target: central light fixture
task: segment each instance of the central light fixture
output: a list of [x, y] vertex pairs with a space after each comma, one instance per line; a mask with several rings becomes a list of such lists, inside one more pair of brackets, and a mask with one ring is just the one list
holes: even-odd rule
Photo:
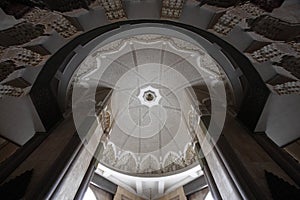
[[161, 98], [161, 96], [158, 89], [154, 88], [151, 86], [147, 86], [147, 87], [140, 89], [140, 94], [139, 92], [138, 98], [140, 101], [142, 105], [147, 105], [145, 106], [151, 107], [159, 104], [159, 102]]
[[154, 101], [156, 97], [155, 93], [153, 91], [149, 90], [150, 91], [145, 92], [143, 97], [145, 97], [143, 98], [147, 101]]

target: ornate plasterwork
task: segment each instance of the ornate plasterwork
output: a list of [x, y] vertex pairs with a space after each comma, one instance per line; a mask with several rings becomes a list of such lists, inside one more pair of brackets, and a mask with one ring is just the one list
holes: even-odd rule
[[163, 45], [167, 45], [167, 44], [171, 46], [175, 49], [177, 50], [192, 51], [197, 52], [202, 55], [206, 54], [205, 53], [205, 50], [200, 47], [193, 44], [180, 39], [166, 36], [162, 35], [150, 34], [145, 34], [143, 35], [138, 35], [126, 38], [113, 41], [108, 44], [101, 47], [95, 51], [92, 55], [93, 56], [98, 56], [102, 55], [106, 53], [109, 54], [114, 53], [118, 51], [122, 48], [128, 43], [128, 44], [132, 44], [134, 42], [144, 44], [158, 43], [163, 43]]
[[144, 157], [144, 158], [141, 162], [140, 166], [139, 173], [150, 173], [154, 171], [156, 171], [160, 169], [160, 166], [158, 161], [157, 158], [150, 154], [148, 154], [148, 155]]
[[[101, 162], [107, 166], [125, 173], [136, 174], [159, 174], [171, 172], [183, 169], [197, 163], [192, 148], [185, 146], [193, 141], [189, 132], [186, 113], [194, 101], [185, 93], [185, 89], [191, 84], [203, 84], [207, 81], [211, 84], [213, 80], [223, 80], [224, 73], [216, 62], [201, 46], [176, 38], [163, 35], [151, 34], [133, 36], [113, 41], [94, 50], [82, 63], [72, 79], [76, 82], [87, 83], [87, 90], [93, 84], [98, 87], [105, 87], [108, 82], [113, 90], [110, 102], [112, 110], [111, 115], [114, 124], [105, 143], [107, 145]], [[162, 98], [157, 105], [148, 107], [140, 103], [138, 96], [145, 99], [145, 92], [149, 91], [153, 92], [153, 98], [158, 100], [158, 92], [149, 89], [140, 93], [141, 89], [150, 85], [158, 90]], [[92, 82], [100, 77], [99, 82]], [[128, 111], [123, 110], [128, 107]]]
[[116, 147], [113, 143], [109, 142], [103, 153], [103, 157], [100, 159], [101, 163], [114, 169], [124, 172], [132, 174], [159, 174], [173, 172], [184, 168], [196, 163], [196, 156], [195, 152], [191, 143], [187, 144], [185, 149], [182, 155], [178, 153], [174, 152], [170, 152], [165, 155], [161, 162], [155, 156], [151, 154], [147, 154], [143, 156], [136, 157], [136, 154], [129, 152], [124, 152], [117, 156]]
[[116, 153], [114, 144], [111, 143], [107, 145], [103, 152], [103, 156], [101, 160], [101, 162], [102, 162], [110, 166], [114, 166], [116, 162]]
[[12, 60], [18, 66], [38, 66], [46, 57], [27, 49], [18, 47], [9, 47], [4, 50], [2, 54], [0, 54], [0, 61]]
[[[122, 39], [119, 39], [100, 47], [89, 56], [85, 60], [81, 65], [81, 66], [74, 75], [73, 79], [88, 79], [89, 75], [98, 68], [102, 67], [101, 58], [104, 59], [108, 56], [119, 54], [120, 51], [128, 46], [136, 44], [139, 45], [148, 45], [148, 48], [156, 48], [150, 45], [154, 44], [161, 44], [159, 46], [166, 46], [170, 47], [170, 50], [178, 51], [184, 53], [189, 53], [191, 57], [198, 55], [200, 55], [197, 62], [201, 65], [201, 68], [206, 70], [210, 73], [215, 77], [223, 76], [220, 73], [220, 68], [218, 64], [209, 56], [203, 48], [189, 42], [176, 38], [169, 37], [161, 35], [151, 34], [146, 34], [142, 35], [138, 35]], [[132, 49], [133, 52], [138, 49]]]
[[175, 171], [180, 169], [184, 167], [185, 167], [183, 157], [179, 156], [177, 153], [173, 152], [169, 152], [166, 156], [164, 161], [163, 164], [163, 170], [164, 172]]
[[4, 95], [5, 96], [20, 97], [25, 96], [28, 92], [29, 91], [23, 88], [19, 88], [8, 85], [0, 85], [0, 97], [1, 99]]
[[126, 13], [124, 9], [122, 1], [118, 0], [97, 0], [97, 2], [99, 2], [101, 4], [105, 11], [105, 13], [109, 21], [110, 20], [112, 21], [117, 20], [126, 19]]
[[151, 87], [153, 86], [148, 86], [144, 88], [142, 88], [141, 87], [140, 92], [138, 96], [139, 99], [141, 104], [146, 106], [151, 107], [155, 105], [158, 105], [161, 98], [161, 97], [160, 93], [158, 89]]
[[196, 163], [196, 154], [193, 148], [193, 145], [191, 144], [187, 144], [187, 147], [185, 151], [184, 159], [185, 165], [188, 165], [186, 166], [193, 164], [195, 161]]
[[180, 18], [183, 8], [185, 1], [186, 0], [164, 0], [162, 1], [161, 16], [163, 18], [171, 18], [176, 19]]
[[137, 166], [136, 159], [135, 159], [133, 154], [129, 152], [125, 152], [124, 154], [120, 156], [115, 166], [117, 168], [123, 171], [129, 172], [131, 173], [135, 173], [136, 171]]
[[[89, 80], [91, 74], [99, 69], [99, 68], [104, 67], [101, 60], [106, 58], [106, 56], [114, 55], [114, 57], [118, 58], [117, 54], [127, 47], [131, 45], [141, 45], [148, 48], [158, 48], [153, 46], [155, 45], [169, 51], [182, 52], [182, 54], [188, 54], [190, 55], [184, 59], [188, 59], [187, 60], [197, 55], [199, 56], [195, 57], [196, 61], [202, 70], [211, 75], [211, 77], [216, 78], [221, 80], [225, 76], [221, 70], [217, 62], [214, 61], [206, 52], [202, 47], [196, 45], [186, 41], [177, 38], [154, 34], [146, 34], [142, 35], [138, 35], [121, 39], [116, 40], [98, 48], [81, 63], [81, 65], [73, 75], [73, 80], [69, 86], [68, 93], [70, 97], [72, 92], [74, 82], [80, 81]], [[132, 52], [140, 49], [134, 48], [131, 50]]]
[[26, 14], [25, 14], [23, 18], [27, 21], [33, 24], [41, 24], [45, 26], [46, 28], [46, 33], [50, 33], [54, 30], [59, 33], [59, 34], [65, 38], [69, 38], [73, 36], [77, 33], [79, 32], [75, 26], [73, 26], [71, 22], [66, 18], [62, 15], [56, 12], [52, 12], [48, 10], [38, 9], [39, 8], [35, 8]]

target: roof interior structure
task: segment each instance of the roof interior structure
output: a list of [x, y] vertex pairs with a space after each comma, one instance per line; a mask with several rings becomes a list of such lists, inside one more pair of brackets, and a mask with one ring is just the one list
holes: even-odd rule
[[[299, 79], [300, 55], [300, 23], [299, 2], [295, 0], [248, 1], [218, 0], [197, 1], [193, 0], [147, 0], [143, 1], [119, 0], [75, 0], [53, 1], [45, 0], [33, 1], [5, 0], [0, 3], [0, 109], [2, 113], [0, 117], [0, 148], [7, 146], [9, 156], [24, 145], [37, 133], [47, 133], [60, 121], [72, 115], [76, 124], [81, 124], [92, 112], [97, 113], [99, 121], [109, 136], [104, 143], [105, 148], [96, 173], [140, 196], [147, 199], [162, 197], [171, 191], [203, 176], [203, 172], [196, 157], [192, 127], [194, 115], [207, 116], [217, 111], [216, 118], [211, 117], [212, 122], [227, 114], [238, 118], [251, 132], [264, 133], [277, 145], [284, 148], [297, 159], [297, 154], [288, 146], [297, 144], [299, 136], [300, 83]], [[175, 184], [175, 179], [182, 179], [181, 184]], [[221, 110], [226, 102], [225, 113]], [[12, 127], [12, 121], [18, 122]], [[6, 160], [5, 154], [0, 160]], [[219, 98], [225, 101], [220, 103]]]
[[[109, 167], [121, 172], [135, 176], [150, 176], [154, 175], [157, 179], [158, 175], [167, 176], [188, 169], [193, 170], [197, 169], [195, 153], [193, 149], [193, 139], [189, 130], [191, 113], [195, 112], [201, 113], [197, 105], [205, 99], [215, 98], [213, 94], [208, 95], [210, 87], [226, 79], [225, 73], [202, 47], [168, 35], [178, 33], [173, 30], [159, 27], [154, 27], [149, 26], [145, 27], [137, 27], [133, 30], [123, 31], [118, 34], [114, 34], [113, 38], [119, 37], [124, 39], [117, 39], [113, 41], [109, 38], [101, 42], [106, 45], [98, 44], [98, 38], [87, 44], [82, 48], [87, 48], [94, 43], [100, 48], [93, 46], [93, 50], [79, 66], [73, 74], [68, 91], [62, 94], [72, 94], [72, 101], [73, 117], [80, 118], [85, 115], [82, 109], [89, 111], [94, 107], [87, 108], [87, 104], [93, 101], [93, 92], [99, 88], [112, 88], [112, 94], [100, 118], [107, 116], [111, 119], [109, 123], [110, 131], [106, 149], [104, 150], [100, 168]], [[167, 193], [173, 186], [162, 180], [144, 181], [138, 190], [143, 197], [149, 198], [149, 195], [158, 198], [153, 194], [165, 195], [159, 188], [159, 183], [164, 185]], [[198, 98], [194, 93], [192, 87], [202, 88], [202, 99]], [[189, 180], [195, 179], [199, 175], [193, 175], [181, 179], [188, 179], [181, 182], [181, 186]], [[109, 176], [119, 180], [125, 182], [117, 173]], [[145, 188], [152, 188], [152, 193], [144, 192]], [[142, 34], [142, 32], [148, 33], [155, 31], [162, 34]], [[224, 82], [223, 89], [225, 93], [225, 84], [229, 86], [229, 82]], [[132, 185], [129, 180], [123, 187]], [[174, 178], [179, 180], [180, 174]], [[227, 97], [233, 101], [234, 97]], [[205, 85], [209, 84], [209, 90]], [[228, 95], [233, 94], [232, 90]], [[65, 70], [69, 70], [68, 65]], [[84, 119], [74, 119], [80, 121]], [[178, 183], [174, 182], [178, 188]], [[137, 189], [135, 183], [133, 187]]]

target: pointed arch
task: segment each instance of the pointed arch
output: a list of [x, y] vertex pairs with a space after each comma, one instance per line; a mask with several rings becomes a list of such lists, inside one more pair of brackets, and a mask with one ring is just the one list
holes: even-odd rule
[[136, 173], [137, 169], [137, 162], [135, 156], [130, 152], [123, 152], [118, 159], [115, 165], [115, 167], [121, 170], [128, 172]]
[[160, 169], [160, 165], [158, 159], [154, 156], [151, 154], [149, 154], [145, 156], [142, 160], [140, 165], [140, 169], [139, 172], [142, 173], [150, 173], [156, 171]]

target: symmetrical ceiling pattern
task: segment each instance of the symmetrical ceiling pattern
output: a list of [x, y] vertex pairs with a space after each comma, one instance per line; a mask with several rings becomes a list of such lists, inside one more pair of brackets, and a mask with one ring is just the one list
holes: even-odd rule
[[[2, 20], [0, 35], [0, 45], [5, 49], [13, 46], [17, 48], [25, 48], [30, 50], [37, 54], [46, 55], [55, 51], [49, 50], [42, 45], [47, 40], [57, 33], [64, 38], [68, 40], [81, 33], [83, 21], [78, 21], [74, 16], [81, 16], [80, 12], [89, 13], [81, 8], [87, 9], [91, 7], [91, 12], [98, 12], [99, 7], [105, 11], [107, 19], [110, 21], [130, 19], [127, 15], [128, 9], [124, 6], [129, 2], [117, 1], [86, 1], [76, 0], [54, 1], [41, 0], [37, 1], [25, 1], [21, 0], [11, 1], [5, 0], [0, 3]], [[231, 37], [230, 33], [235, 32], [237, 27], [241, 26], [245, 32], [247, 32], [257, 39], [261, 44], [246, 51], [248, 53], [252, 53], [267, 45], [281, 43], [285, 45], [293, 43], [297, 46], [299, 43], [298, 38], [300, 33], [299, 18], [297, 10], [300, 7], [291, 0], [284, 2], [280, 0], [265, 1], [255, 0], [236, 4], [241, 1], [229, 0], [219, 1], [213, 0], [201, 2], [202, 7], [216, 13], [212, 17], [208, 27], [210, 31]], [[173, 0], [160, 2], [159, 7], [161, 13], [161, 18], [177, 19], [181, 21], [182, 15], [182, 11], [190, 9], [196, 5], [189, 2]], [[252, 55], [258, 62], [271, 60], [268, 54]], [[15, 70], [10, 74], [21, 74], [14, 72], [22, 70], [21, 68], [27, 64], [20, 64], [16, 64]], [[285, 55], [296, 56], [289, 50], [277, 56], [279, 58]], [[26, 56], [27, 52], [21, 51], [19, 56]], [[269, 83], [270, 87], [276, 86], [272, 83]], [[43, 57], [42, 60], [45, 61], [49, 58]], [[205, 17], [197, 20], [204, 21]], [[229, 5], [237, 5], [233, 7], [227, 7]], [[296, 78], [290, 82], [298, 81]], [[9, 87], [16, 88], [14, 84]], [[207, 3], [211, 6], [202, 5]], [[8, 81], [3, 80], [3, 84]], [[254, 33], [259, 36], [253, 36]], [[274, 61], [279, 63], [279, 60]], [[290, 68], [285, 67], [286, 70]], [[278, 84], [285, 84], [283, 82]], [[269, 49], [264, 50], [269, 51]], [[9, 95], [9, 93], [4, 94]]]
[[[198, 105], [206, 98], [214, 98], [214, 94], [208, 95], [207, 85], [213, 85], [227, 78], [219, 66], [202, 47], [177, 38], [163, 35], [147, 34], [142, 34], [114, 41], [95, 49], [81, 64], [73, 77], [75, 85], [69, 89], [73, 91], [73, 107], [77, 107], [75, 99], [83, 97], [81, 87], [88, 84], [90, 88], [99, 87], [107, 87], [113, 89], [112, 95], [105, 110], [111, 117], [109, 136], [105, 142], [107, 146], [102, 161], [107, 166], [131, 174], [159, 174], [178, 170], [189, 166], [196, 161], [192, 146], [193, 136], [189, 133], [193, 124], [190, 112], [199, 112]], [[196, 94], [190, 94], [190, 87], [202, 87], [202, 97], [196, 100]], [[198, 97], [201, 96], [199, 91]]]
[[[94, 80], [94, 84], [99, 82], [100, 87], [110, 87], [114, 89], [112, 97], [112, 114], [115, 124], [110, 135], [110, 140], [122, 150], [125, 150], [140, 154], [145, 153], [151, 153], [158, 158], [162, 156], [169, 151], [181, 152], [184, 147], [181, 145], [191, 141], [191, 137], [187, 131], [188, 123], [188, 114], [192, 107], [198, 108], [191, 103], [198, 100], [191, 100], [186, 89], [190, 87], [202, 86], [202, 90], [197, 91], [199, 99], [202, 105], [202, 100], [209, 97], [214, 98], [213, 94], [209, 95], [205, 84], [214, 85], [225, 78], [224, 72], [220, 71], [218, 65], [202, 48], [179, 39], [160, 35], [139, 35], [115, 41], [107, 45], [96, 50], [83, 62], [78, 70], [79, 76], [75, 75], [76, 79], [84, 81], [89, 85], [89, 81]], [[150, 86], [159, 90], [162, 97], [160, 102], [160, 106], [154, 106], [150, 109], [145, 106], [142, 106], [139, 97], [140, 91]], [[162, 148], [162, 153], [156, 150]], [[181, 115], [183, 110], [186, 116]], [[78, 93], [80, 98], [83, 93]], [[98, 75], [97, 71], [103, 71]], [[86, 74], [81, 73], [86, 71]]]
[[[1, 0], [0, 5], [0, 15], [1, 19], [0, 28], [0, 97], [9, 99], [28, 95], [37, 75], [43, 67], [50, 55], [56, 52], [66, 43], [81, 33], [117, 20], [136, 19], [170, 19], [185, 23], [206, 30], [223, 38], [246, 55], [255, 66], [273, 95], [291, 95], [300, 94], [299, 67], [299, 41], [300, 35], [299, 1], [287, 0], [282, 4], [283, 0], [253, 0], [249, 1], [223, 0], [209, 0], [201, 2], [201, 7], [184, 0], [165, 0], [157, 2], [148, 0], [154, 16], [143, 15], [146, 10], [141, 5], [144, 1], [94, 0]], [[195, 156], [190, 129], [193, 123], [189, 116], [193, 111], [193, 103], [188, 101], [186, 89], [194, 89], [197, 93], [197, 97], [200, 101], [196, 113], [209, 114], [211, 104], [207, 89], [204, 85], [204, 79], [198, 79], [199, 75], [189, 61], [197, 57], [203, 72], [213, 79], [224, 79], [224, 74], [203, 49], [175, 38], [168, 38], [155, 35], [143, 35], [116, 41], [103, 47], [86, 59], [74, 78], [74, 83], [80, 79], [91, 78], [88, 74], [96, 70], [106, 62], [109, 67], [104, 71], [97, 89], [101, 91], [111, 87], [116, 90], [112, 96], [109, 109], [112, 118], [106, 123], [109, 124], [107, 145], [101, 163], [124, 173], [140, 175], [149, 175], [183, 171], [195, 163]], [[190, 87], [186, 88], [175, 84], [172, 89], [161, 82], [149, 83], [153, 73], [165, 78], [164, 70], [176, 72], [167, 77], [170, 82], [181, 73], [182, 80], [187, 79]], [[265, 78], [264, 72], [273, 70], [275, 75]], [[114, 51], [124, 51], [122, 55], [114, 55]], [[72, 83], [69, 89], [69, 97], [71, 97]], [[146, 106], [153, 103], [153, 99], [158, 101], [152, 106]], [[184, 125], [175, 122], [180, 118]], [[120, 102], [119, 107], [114, 106], [116, 102]], [[82, 94], [88, 89], [86, 84]], [[127, 108], [128, 112], [123, 112], [122, 108]], [[146, 127], [150, 124], [156, 128]], [[144, 186], [145, 193], [149, 188]], [[134, 125], [140, 127], [133, 130]], [[134, 11], [139, 14], [133, 16]], [[141, 75], [134, 79], [134, 75]], [[154, 71], [149, 71], [150, 66]], [[179, 102], [185, 102], [184, 106]], [[134, 88], [127, 87], [134, 85]]]
[[124, 173], [136, 175], [142, 174], [143, 175], [149, 175], [154, 174], [154, 175], [166, 173], [173, 173], [178, 170], [188, 167], [190, 168], [196, 164], [196, 156], [193, 147], [191, 143], [187, 144], [185, 149], [182, 155], [174, 152], [169, 152], [160, 162], [157, 158], [150, 154], [148, 154], [142, 157], [136, 157], [136, 154], [129, 152], [122, 152], [121, 154], [117, 150], [116, 145], [110, 142], [106, 147], [103, 153], [103, 157], [100, 159], [101, 163], [112, 168]]

